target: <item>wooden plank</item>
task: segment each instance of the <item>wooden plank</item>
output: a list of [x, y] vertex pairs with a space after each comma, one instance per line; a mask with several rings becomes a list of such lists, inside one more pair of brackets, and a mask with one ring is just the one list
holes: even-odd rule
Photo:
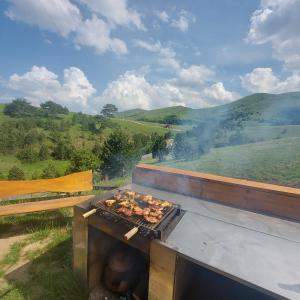
[[152, 241], [150, 251], [150, 264], [149, 283], [149, 287], [148, 300], [162, 300], [160, 299], [168, 300], [173, 300], [175, 281], [176, 257], [176, 253], [160, 244]]
[[133, 176], [133, 183], [187, 195], [198, 198], [205, 199], [221, 203], [227, 205], [244, 209], [299, 221], [300, 219], [300, 189], [279, 186], [257, 182], [207, 174], [170, 168], [141, 164], [136, 167]]
[[86, 285], [88, 281], [88, 220], [82, 217], [83, 211], [79, 206], [75, 206], [73, 210], [73, 231], [72, 229], [73, 235], [73, 270], [81, 279]]
[[75, 205], [86, 201], [95, 196], [91, 195], [87, 195], [85, 196], [81, 196], [61, 198], [52, 200], [48, 200], [24, 203], [8, 205], [4, 206], [0, 206], [0, 216], [6, 216], [11, 215], [28, 213], [49, 210], [54, 210], [56, 209], [70, 207]]
[[92, 176], [92, 171], [90, 170], [88, 171], [80, 172], [56, 178], [50, 179], [27, 180], [15, 181], [0, 181], [0, 197], [3, 198], [4, 197], [20, 195], [32, 193], [47, 192], [72, 192], [89, 191], [93, 189]]

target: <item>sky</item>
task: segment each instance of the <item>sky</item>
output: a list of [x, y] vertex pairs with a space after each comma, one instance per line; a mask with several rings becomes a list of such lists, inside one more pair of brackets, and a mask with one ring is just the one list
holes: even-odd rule
[[300, 0], [185, 0], [151, 0], [1, 0], [0, 5], [0, 102], [8, 102], [17, 97], [24, 97], [35, 106], [50, 99], [65, 106], [74, 111], [81, 111], [94, 114], [99, 113], [104, 104], [113, 102], [121, 111], [136, 108], [149, 109], [179, 105], [195, 108], [207, 107], [229, 103], [249, 94], [260, 92], [279, 93], [300, 90]]

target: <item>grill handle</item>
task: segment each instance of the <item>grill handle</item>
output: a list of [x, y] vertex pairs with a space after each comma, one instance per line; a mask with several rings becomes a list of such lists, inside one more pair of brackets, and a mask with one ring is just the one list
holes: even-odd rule
[[87, 218], [92, 215], [96, 213], [97, 211], [97, 209], [93, 209], [87, 212], [82, 215], [84, 217], [82, 218]]
[[138, 231], [139, 229], [139, 227], [135, 227], [133, 228], [124, 235], [124, 238], [127, 240], [131, 239]]

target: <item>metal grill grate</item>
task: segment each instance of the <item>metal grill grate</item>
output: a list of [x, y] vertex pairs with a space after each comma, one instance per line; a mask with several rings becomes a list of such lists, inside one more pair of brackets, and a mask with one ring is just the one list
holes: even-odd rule
[[[134, 227], [138, 227], [138, 235], [152, 239], [154, 238], [157, 239], [165, 240], [166, 238], [182, 217], [185, 212], [179, 207], [181, 206], [170, 202], [172, 206], [164, 208], [162, 217], [157, 223], [153, 224], [146, 221], [143, 216], [135, 215], [130, 216], [126, 216], [117, 212], [117, 210], [120, 206], [116, 203], [109, 207], [106, 206], [105, 201], [112, 198], [117, 191], [117, 190], [108, 193], [94, 198], [90, 203], [91, 209], [96, 209], [96, 212], [99, 217], [104, 218], [110, 222], [114, 223], [119, 224], [128, 228], [128, 229], [132, 229]], [[144, 201], [139, 199], [135, 199], [135, 200], [141, 208], [149, 208], [152, 206], [150, 204]], [[127, 190], [119, 190], [119, 192], [123, 193]]]
[[153, 224], [146, 222], [143, 218], [143, 216], [134, 215], [132, 216], [124, 216], [116, 211], [119, 207], [115, 205], [109, 208], [105, 205], [105, 200], [100, 200], [102, 201], [98, 201], [95, 205], [96, 208], [101, 208], [102, 211], [104, 211], [108, 212], [112, 214], [117, 218], [120, 218], [128, 222], [128, 221], [135, 225], [140, 226], [146, 227], [149, 229], [155, 230], [159, 226], [166, 216], [170, 214], [174, 208], [173, 205], [170, 207], [164, 209], [162, 218], [157, 223]]

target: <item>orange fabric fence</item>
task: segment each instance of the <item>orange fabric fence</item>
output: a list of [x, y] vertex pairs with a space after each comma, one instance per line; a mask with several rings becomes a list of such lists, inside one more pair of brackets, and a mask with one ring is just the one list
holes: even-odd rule
[[21, 195], [26, 194], [34, 193], [51, 192], [74, 192], [89, 191], [93, 189], [92, 176], [92, 170], [88, 171], [80, 172], [56, 178], [50, 179], [27, 180], [9, 181], [0, 181], [0, 198], [4, 197]]

